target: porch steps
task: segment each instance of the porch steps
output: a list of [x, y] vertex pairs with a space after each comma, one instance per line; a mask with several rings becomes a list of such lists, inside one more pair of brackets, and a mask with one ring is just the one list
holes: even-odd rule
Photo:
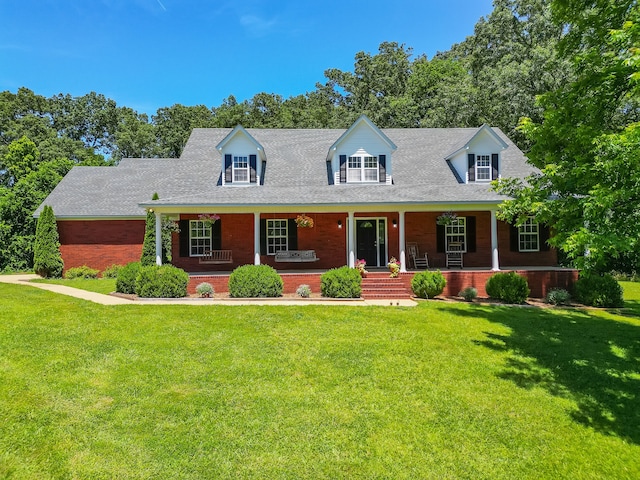
[[410, 288], [402, 277], [394, 278], [390, 278], [388, 274], [380, 275], [371, 275], [371, 272], [367, 277], [362, 279], [362, 291], [361, 296], [365, 299], [407, 299], [412, 297], [412, 292]]

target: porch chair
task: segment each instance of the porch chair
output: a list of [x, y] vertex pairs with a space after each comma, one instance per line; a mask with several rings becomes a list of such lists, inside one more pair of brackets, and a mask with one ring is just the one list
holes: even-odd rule
[[463, 260], [462, 243], [457, 243], [451, 242], [448, 247], [449, 247], [446, 253], [446, 268], [456, 267], [463, 268]]
[[407, 249], [409, 257], [412, 262], [415, 269], [429, 269], [428, 256], [426, 252], [423, 257], [420, 256], [418, 247], [417, 243], [413, 242], [407, 242]]

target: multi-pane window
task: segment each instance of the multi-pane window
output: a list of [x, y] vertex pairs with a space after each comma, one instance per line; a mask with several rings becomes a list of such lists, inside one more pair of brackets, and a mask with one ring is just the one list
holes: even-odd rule
[[190, 256], [200, 256], [204, 255], [206, 251], [210, 251], [212, 248], [212, 228], [210, 223], [197, 220], [190, 220]]
[[288, 230], [287, 232], [288, 221], [285, 219], [280, 220], [276, 219], [267, 219], [267, 255], [274, 255], [279, 251], [288, 251]]
[[490, 155], [477, 155], [476, 160], [476, 181], [483, 181], [491, 180], [491, 159]]
[[233, 156], [233, 182], [249, 182], [249, 171], [248, 156]]
[[525, 222], [525, 223], [518, 227], [518, 239], [519, 251], [524, 252], [528, 252], [539, 251], [539, 224], [533, 220], [530, 216]]
[[378, 168], [378, 158], [374, 156], [351, 156], [348, 158], [347, 173], [347, 182], [377, 182], [379, 177]]
[[466, 217], [457, 217], [451, 221], [451, 223], [445, 226], [445, 232], [446, 250], [447, 252], [458, 251], [466, 252]]

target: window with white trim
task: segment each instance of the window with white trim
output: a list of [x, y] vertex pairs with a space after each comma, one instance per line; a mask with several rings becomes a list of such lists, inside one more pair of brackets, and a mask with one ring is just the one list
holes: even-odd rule
[[447, 252], [466, 252], [467, 247], [466, 240], [466, 217], [458, 217], [451, 220], [451, 224], [445, 225], [445, 243]]
[[540, 250], [539, 233], [539, 224], [534, 221], [533, 217], [529, 217], [523, 224], [518, 227], [518, 247], [520, 252], [535, 252]]
[[379, 182], [379, 172], [378, 157], [374, 156], [348, 156], [347, 173], [347, 182]]
[[189, 233], [190, 249], [190, 256], [203, 256], [206, 251], [210, 251], [212, 248], [212, 227], [210, 223], [198, 220], [191, 220], [190, 223]]
[[245, 182], [249, 182], [249, 164], [247, 156], [233, 156], [233, 183], [237, 182], [240, 183]]
[[490, 181], [492, 176], [491, 155], [476, 155], [476, 181]]
[[267, 233], [266, 237], [267, 243], [267, 255], [274, 255], [279, 251], [288, 251], [288, 220], [284, 219], [267, 219], [266, 225], [267, 229]]

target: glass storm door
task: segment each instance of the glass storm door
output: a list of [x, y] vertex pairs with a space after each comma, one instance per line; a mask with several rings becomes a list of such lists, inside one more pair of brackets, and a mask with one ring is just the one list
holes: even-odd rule
[[357, 247], [356, 252], [357, 259], [364, 259], [367, 266], [371, 267], [382, 266], [386, 265], [386, 229], [385, 218], [380, 219], [356, 219], [356, 243]]

